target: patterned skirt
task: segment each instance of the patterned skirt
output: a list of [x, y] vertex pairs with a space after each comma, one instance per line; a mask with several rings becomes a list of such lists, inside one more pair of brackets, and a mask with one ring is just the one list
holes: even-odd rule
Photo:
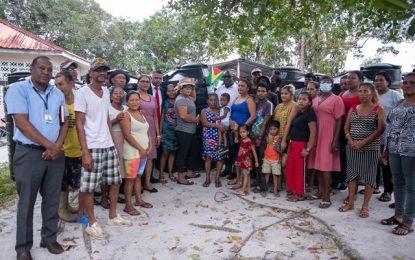
[[356, 180], [359, 184], [368, 185], [376, 189], [376, 183], [377, 169], [381, 154], [379, 150], [371, 150], [357, 151], [353, 149], [349, 146], [346, 146], [347, 164], [347, 175], [346, 180], [347, 182]]

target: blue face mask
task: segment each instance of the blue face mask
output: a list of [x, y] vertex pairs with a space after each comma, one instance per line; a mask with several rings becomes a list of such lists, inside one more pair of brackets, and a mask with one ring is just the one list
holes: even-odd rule
[[330, 83], [321, 83], [320, 86], [320, 91], [324, 93], [330, 92], [332, 89], [332, 84]]

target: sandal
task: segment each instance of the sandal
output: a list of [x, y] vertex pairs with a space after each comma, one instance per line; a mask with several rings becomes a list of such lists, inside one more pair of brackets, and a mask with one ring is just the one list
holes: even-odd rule
[[392, 217], [385, 219], [383, 219], [379, 222], [383, 225], [399, 225], [402, 223], [398, 221], [395, 217], [396, 216], [392, 216]]
[[139, 206], [145, 208], [153, 208], [153, 205], [149, 203], [142, 201], [144, 202], [140, 203], [135, 202], [134, 204], [135, 206]]
[[177, 181], [177, 179], [173, 174], [169, 174], [169, 179], [172, 181]]
[[242, 191], [235, 192], [235, 194], [241, 196], [245, 196], [249, 195], [249, 192], [247, 191], [240, 190]]
[[137, 209], [133, 208], [128, 210], [128, 208], [127, 210], [125, 207], [123, 211], [132, 216], [134, 216], [141, 215], [141, 214]]
[[287, 201], [293, 202], [297, 202], [298, 201], [298, 197], [295, 195], [291, 196], [290, 195], [287, 199]]
[[302, 195], [298, 196], [297, 197], [297, 201], [304, 201], [305, 199], [306, 198]]
[[318, 193], [316, 193], [312, 195], [310, 195], [305, 198], [308, 200], [317, 200], [322, 198], [320, 193], [316, 192]]
[[159, 178], [159, 182], [162, 184], [166, 184], [167, 182], [167, 181], [164, 176], [160, 176]]
[[222, 187], [221, 181], [220, 180], [216, 180], [215, 183], [215, 187], [218, 188]]
[[412, 227], [402, 223], [400, 224], [392, 230], [392, 233], [396, 235], [404, 236], [408, 235], [408, 234], [413, 232], [415, 230]]
[[369, 216], [369, 208], [367, 207], [362, 207], [360, 211], [359, 216], [362, 218], [368, 218]]
[[235, 190], [242, 188], [242, 183], [236, 183], [236, 184], [230, 187], [230, 189]]
[[354, 205], [352, 204], [346, 203], [340, 207], [339, 210], [341, 212], [346, 212], [354, 209]]
[[187, 180], [184, 182], [183, 183], [178, 180], [177, 179], [177, 183], [181, 185], [192, 185], [195, 183], [192, 181]]
[[195, 173], [197, 174], [193, 174], [189, 176], [187, 175], [186, 174], [185, 179], [188, 179], [197, 178], [201, 176], [199, 173]]
[[229, 180], [227, 183], [227, 185], [233, 185], [237, 184], [237, 180], [235, 179], [231, 179], [233, 180]]
[[390, 193], [385, 192], [377, 199], [382, 202], [387, 202], [391, 201], [391, 197]]
[[329, 207], [333, 204], [329, 201], [321, 201], [319, 204], [319, 208], [324, 209], [330, 208]]
[[209, 187], [211, 182], [206, 180], [203, 184], [203, 187]]

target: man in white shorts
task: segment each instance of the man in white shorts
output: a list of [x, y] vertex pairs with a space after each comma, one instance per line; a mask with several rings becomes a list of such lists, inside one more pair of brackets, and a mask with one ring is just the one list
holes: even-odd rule
[[80, 191], [82, 194], [82, 210], [88, 217], [89, 223], [85, 231], [95, 239], [106, 239], [108, 234], [98, 225], [94, 213], [93, 194], [95, 189], [101, 184], [110, 186], [110, 204], [108, 225], [117, 226], [131, 226], [132, 222], [122, 218], [116, 211], [119, 187], [121, 183], [121, 178], [119, 170], [119, 162], [111, 134], [110, 127], [109, 113], [110, 97], [108, 89], [104, 85], [107, 78], [108, 65], [104, 59], [96, 59], [92, 64], [89, 73], [91, 83], [77, 91], [75, 98], [76, 123], [78, 135], [82, 151], [82, 167]]

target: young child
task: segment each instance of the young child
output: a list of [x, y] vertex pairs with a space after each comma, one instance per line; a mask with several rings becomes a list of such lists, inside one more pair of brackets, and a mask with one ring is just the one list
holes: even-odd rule
[[243, 125], [238, 128], [240, 148], [239, 149], [235, 164], [237, 172], [237, 181], [242, 177], [242, 187], [237, 194], [244, 196], [249, 194], [250, 188], [250, 177], [249, 172], [253, 169], [252, 158], [252, 154], [255, 161], [255, 167], [259, 167], [258, 159], [254, 143], [249, 137], [249, 131], [246, 125]]
[[[217, 119], [216, 124], [220, 124], [225, 126], [225, 127], [229, 128], [230, 124], [229, 117], [230, 119], [230, 109], [228, 106], [230, 99], [230, 95], [227, 93], [223, 93], [220, 97], [220, 115]], [[224, 132], [219, 135], [218, 148], [219, 146], [217, 153], [222, 154], [226, 154], [229, 150], [226, 148], [228, 147], [227, 132]]]
[[217, 162], [216, 166], [215, 187], [221, 187], [220, 176], [223, 164], [224, 154], [217, 153], [218, 147], [218, 143], [219, 137], [223, 134], [221, 133], [226, 127], [220, 124], [216, 124], [216, 120], [220, 115], [218, 96], [214, 93], [210, 93], [207, 102], [209, 106], [201, 111], [201, 119], [203, 126], [203, 157], [205, 164], [206, 179], [203, 185], [204, 187], [208, 187], [210, 183], [211, 164], [212, 160]]
[[177, 117], [174, 106], [176, 95], [175, 87], [173, 84], [169, 84], [166, 89], [166, 94], [167, 98], [164, 102], [162, 108], [162, 123], [161, 127], [162, 131], [162, 138], [163, 142], [161, 143], [162, 147], [162, 153], [160, 161], [160, 172], [159, 179], [161, 183], [166, 183], [166, 180], [164, 176], [164, 170], [167, 161], [168, 170], [168, 174], [171, 181], [175, 181], [177, 180], [173, 173], [173, 169], [175, 157], [175, 152], [177, 149], [177, 139], [175, 130]]
[[266, 140], [267, 144], [264, 153], [264, 157], [262, 167], [262, 171], [265, 177], [266, 185], [269, 181], [270, 173], [273, 177], [273, 191], [275, 197], [279, 197], [278, 188], [278, 178], [281, 174], [280, 153], [280, 149], [277, 145], [280, 138], [278, 134], [279, 128], [279, 122], [274, 120], [269, 122], [268, 133]]

